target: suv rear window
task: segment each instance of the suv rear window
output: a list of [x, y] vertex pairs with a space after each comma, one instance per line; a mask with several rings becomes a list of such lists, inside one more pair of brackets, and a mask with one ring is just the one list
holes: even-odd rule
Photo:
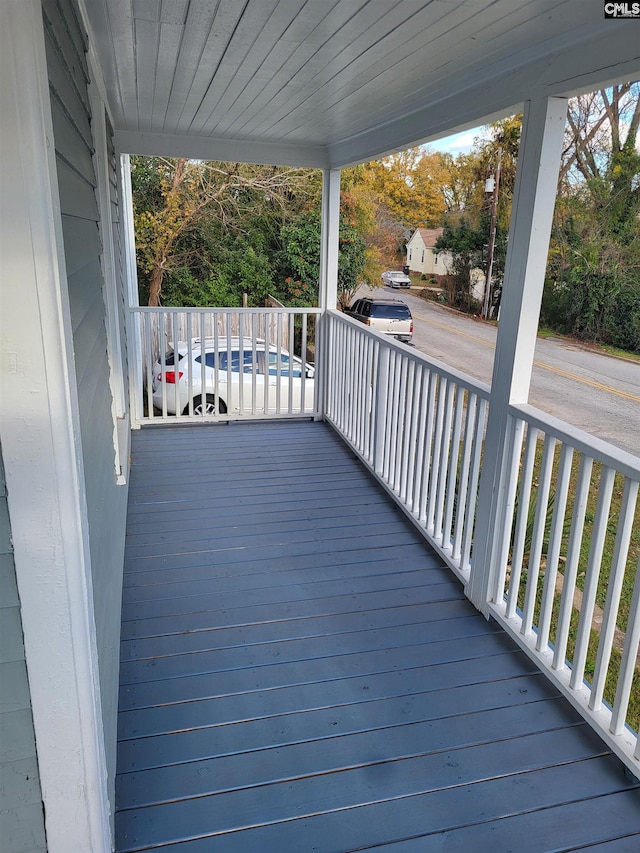
[[401, 304], [376, 304], [374, 303], [371, 305], [370, 316], [376, 318], [401, 319], [410, 319], [411, 315], [408, 306]]

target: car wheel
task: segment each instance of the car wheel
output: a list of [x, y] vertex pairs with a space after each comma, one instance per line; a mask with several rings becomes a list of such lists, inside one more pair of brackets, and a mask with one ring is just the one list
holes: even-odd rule
[[[215, 395], [207, 394], [204, 403], [204, 410], [203, 407], [203, 401], [200, 395], [194, 398], [193, 403], [193, 414], [196, 416], [202, 416], [203, 412], [207, 415], [212, 415], [217, 413], [224, 414], [227, 412], [226, 406], [222, 400], [218, 401], [220, 405], [216, 406], [216, 400]], [[188, 404], [183, 411], [183, 415], [189, 415], [189, 405]]]

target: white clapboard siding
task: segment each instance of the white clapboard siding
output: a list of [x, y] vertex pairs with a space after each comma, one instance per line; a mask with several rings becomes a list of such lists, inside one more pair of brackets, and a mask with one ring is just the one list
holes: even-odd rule
[[[124, 537], [122, 532], [126, 502], [126, 490], [117, 484], [109, 352], [110, 345], [122, 346], [119, 339], [109, 342], [107, 336], [101, 235], [98, 227], [99, 211], [96, 193], [97, 178], [92, 157], [95, 147], [93, 128], [101, 125], [92, 119], [84, 27], [74, 3], [43, 0], [43, 14], [63, 237], [68, 296], [72, 328], [86, 492], [103, 723], [105, 734], [114, 729], [117, 710], [117, 646]], [[108, 152], [110, 175], [108, 200], [115, 236], [119, 233], [119, 201], [112, 131], [108, 123], [103, 148]], [[116, 323], [122, 323], [124, 313], [122, 267], [118, 254], [111, 286], [115, 287]], [[115, 772], [115, 748], [108, 735], [105, 739], [110, 784], [112, 792]]]

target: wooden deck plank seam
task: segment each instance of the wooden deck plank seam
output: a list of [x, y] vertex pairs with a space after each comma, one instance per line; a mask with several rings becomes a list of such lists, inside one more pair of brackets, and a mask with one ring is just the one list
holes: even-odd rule
[[[173, 701], [165, 700], [161, 702], [137, 705], [129, 709], [121, 703], [121, 711], [141, 711], [145, 709], [181, 705], [219, 698], [245, 696], [295, 687], [310, 687], [361, 678], [363, 674], [369, 677], [395, 674], [398, 670], [392, 669], [374, 669], [366, 672], [342, 673], [337, 676], [329, 676], [307, 680], [299, 680], [285, 684], [265, 685], [249, 689], [243, 689], [237, 688], [223, 692], [209, 693], [203, 696], [181, 698]], [[466, 663], [476, 660], [485, 660], [492, 657], [499, 657], [501, 653], [497, 652], [493, 655], [484, 653], [474, 656], [463, 658], [459, 658], [443, 662], [439, 661], [429, 665], [435, 667], [445, 664], [460, 663]], [[429, 668], [419, 665], [405, 667], [404, 672], [410, 673], [414, 670]]]
[[[538, 673], [531, 673], [522, 675], [513, 675], [502, 678], [490, 679], [475, 682], [472, 686], [465, 684], [452, 687], [419, 690], [396, 696], [359, 697], [350, 701], [333, 702], [329, 704], [316, 704], [308, 708], [275, 712], [247, 717], [235, 717], [214, 722], [208, 721], [200, 725], [193, 725], [183, 728], [143, 733], [120, 738], [121, 741], [143, 741], [161, 736], [210, 730], [222, 727], [269, 721], [306, 715], [310, 713], [344, 711], [367, 705], [374, 705], [384, 703], [395, 703], [411, 700], [422, 700], [431, 699], [435, 701], [451, 691], [470, 692], [470, 688], [485, 687], [496, 684], [506, 688], [513, 687], [519, 690], [520, 702], [512, 702], [513, 707], [547, 699], [558, 699], [562, 695], [550, 688], [546, 693], [546, 686], [542, 679], [537, 679]], [[536, 698], [530, 701], [528, 693], [532, 686], [540, 691]], [[506, 705], [487, 705], [481, 710], [494, 710]], [[457, 716], [452, 714], [444, 716]]]
[[[281, 572], [245, 572], [235, 575], [213, 574], [209, 577], [200, 579], [192, 579], [186, 584], [184, 580], [160, 581], [142, 586], [132, 586], [124, 588], [127, 600], [123, 603], [162, 600], [175, 597], [171, 592], [180, 592], [178, 588], [200, 586], [202, 591], [218, 584], [224, 589], [226, 580], [231, 585], [229, 589], [239, 590], [254, 582], [248, 589], [266, 589], [283, 588], [293, 585], [305, 585], [323, 582], [319, 580], [308, 580], [306, 576], [313, 575], [314, 570], [303, 567], [295, 567]], [[354, 576], [366, 578], [385, 577], [393, 574], [392, 568], [396, 563], [392, 560], [381, 560], [376, 563], [351, 563], [351, 572], [355, 567], [362, 566], [362, 573]], [[418, 569], [408, 570], [403, 573], [417, 572], [427, 576], [431, 573], [435, 576], [437, 567], [426, 567]], [[178, 597], [193, 597], [199, 595], [200, 591], [187, 594]], [[381, 567], [379, 571], [372, 571], [375, 566]], [[328, 567], [325, 572], [332, 568], [338, 571], [338, 567]], [[332, 580], [329, 576], [325, 582]], [[259, 584], [256, 579], [262, 579]]]
[[[133, 685], [158, 684], [164, 682], [209, 675], [222, 672], [235, 671], [239, 672], [246, 669], [260, 669], [280, 666], [284, 664], [307, 663], [318, 661], [328, 661], [338, 659], [345, 660], [352, 656], [366, 654], [373, 651], [377, 653], [393, 650], [427, 648], [433, 651], [435, 647], [448, 645], [457, 640], [466, 640], [470, 638], [465, 636], [460, 638], [446, 638], [438, 641], [419, 643], [408, 643], [404, 645], [395, 645], [383, 646], [372, 649], [357, 650], [331, 654], [323, 654], [302, 656], [257, 663], [252, 662], [244, 664], [236, 663], [210, 669], [206, 669], [196, 672], [189, 672], [179, 675], [172, 675], [165, 677], [152, 677], [145, 681], [121, 682], [121, 687], [126, 688]], [[202, 654], [220, 654], [216, 648], [213, 652], [206, 651]], [[176, 656], [190, 659], [193, 655], [185, 654]], [[477, 640], [488, 635], [481, 633], [475, 636]], [[239, 645], [238, 649], [246, 648]], [[254, 651], [259, 647], [254, 646]]]
[[[154, 769], [192, 765], [217, 758], [248, 754], [280, 749], [287, 746], [295, 746], [326, 741], [336, 741], [356, 735], [394, 731], [427, 723], [444, 722], [451, 720], [469, 720], [473, 717], [481, 718], [495, 711], [514, 710], [529, 710], [538, 704], [549, 706], [553, 703], [559, 708], [563, 705], [561, 695], [553, 697], [542, 697], [518, 704], [490, 706], [464, 713], [417, 717], [410, 720], [350, 729], [343, 731], [310, 737], [291, 739], [284, 739], [266, 746], [250, 747], [243, 749], [221, 750], [189, 759], [167, 761], [142, 768], [136, 767], [129, 770], [119, 770], [119, 775], [124, 776]], [[414, 751], [404, 758], [446, 753], [488, 743], [497, 743], [517, 739], [521, 734], [508, 736], [479, 739], [460, 745], [422, 751]], [[583, 725], [584, 721], [580, 718], [536, 729], [537, 733], [563, 730]], [[228, 727], [246, 725], [234, 721], [205, 728], [181, 730], [178, 735], [216, 731]], [[140, 740], [155, 740], [170, 737], [172, 735], [152, 735]], [[275, 715], [261, 719], [261, 722], [276, 720], [290, 715]], [[363, 767], [386, 762], [386, 759], [358, 765]], [[300, 717], [315, 713], [315, 711], [298, 712]], [[327, 710], [335, 711], [333, 707]], [[398, 760], [403, 756], [396, 756]]]
[[[331, 631], [323, 631], [319, 629], [299, 635], [278, 637], [262, 640], [253, 640], [245, 638], [227, 642], [223, 644], [217, 642], [212, 646], [184, 651], [170, 652], [160, 651], [133, 658], [128, 656], [121, 659], [122, 663], [134, 660], [159, 660], [169, 657], [181, 656], [185, 654], [198, 654], [213, 650], [223, 651], [233, 649], [259, 648], [269, 646], [276, 646], [300, 640], [307, 641], [331, 637], [336, 639], [353, 637], [373, 632], [378, 632], [398, 628], [412, 628], [423, 625], [420, 620], [397, 623], [392, 625], [371, 628], [365, 627], [341, 631], [336, 629]], [[445, 624], [465, 621], [470, 625], [477, 622], [471, 614], [440, 620]], [[464, 631], [463, 635], [467, 637], [479, 635], [492, 632], [490, 628], [484, 630], [478, 627], [471, 631]], [[245, 623], [241, 628], [245, 629], [256, 627], [256, 623]], [[123, 641], [128, 645], [141, 642], [139, 638], [134, 641]], [[271, 623], [279, 626], [286, 624], [284, 620], [280, 623]], [[225, 629], [215, 628], [211, 632], [218, 632]], [[211, 640], [218, 635], [211, 633]], [[500, 628], [495, 628], [496, 634]]]
[[[212, 837], [255, 827], [263, 827], [295, 820], [353, 810], [367, 806], [376, 805], [421, 796], [439, 791], [447, 791], [479, 785], [507, 777], [514, 779], [558, 767], [577, 765], [585, 761], [608, 757], [609, 753], [605, 750], [577, 759], [558, 762], [557, 764], [541, 764], [533, 769], [508, 774], [487, 776], [466, 782], [453, 783], [439, 788], [426, 787], [410, 793], [394, 796], [375, 798], [363, 802], [300, 814], [293, 818], [285, 818], [248, 824], [229, 830], [214, 832], [202, 837]], [[256, 785], [248, 785], [225, 789], [225, 793], [241, 793], [257, 788], [263, 789], [269, 787], [334, 775], [345, 770], [354, 771], [390, 764], [395, 764], [423, 757], [456, 752], [455, 748], [451, 750], [441, 750], [428, 753], [418, 753], [414, 756], [401, 757], [387, 761], [372, 762], [368, 764], [356, 765], [336, 771], [329, 771], [290, 777]], [[547, 807], [515, 810], [503, 815], [501, 819], [537, 812], [571, 803], [591, 801], [602, 796], [608, 796], [612, 793], [625, 793], [633, 790], [621, 784], [617, 789], [601, 794], [591, 795], [587, 797], [569, 798]], [[204, 800], [218, 795], [214, 793], [192, 796], [183, 800], [179, 798], [126, 809], [117, 809], [118, 813], [151, 809], [160, 806], [178, 804], [187, 800]], [[472, 823], [461, 823], [453, 826], [449, 829], [479, 825], [485, 821], [476, 821]], [[493, 742], [479, 742], [476, 746], [488, 746]], [[422, 837], [428, 837], [431, 833], [425, 833]]]

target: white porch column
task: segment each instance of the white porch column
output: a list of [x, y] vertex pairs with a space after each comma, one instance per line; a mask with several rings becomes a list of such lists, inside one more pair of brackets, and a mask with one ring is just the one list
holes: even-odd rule
[[34, 724], [49, 853], [105, 853], [111, 849], [106, 765], [100, 700], [87, 517], [70, 312], [68, 300], [41, 5], [40, 0], [4, 0], [0, 6], [0, 148], [1, 152], [0, 247], [2, 306], [0, 313], [0, 428]]
[[319, 319], [316, 338], [316, 378], [318, 410], [322, 416], [325, 412], [328, 349], [329, 345], [326, 311], [337, 307], [337, 292], [340, 198], [340, 170], [323, 170], [323, 178], [321, 222], [321, 246], [319, 288], [319, 306], [323, 312]]
[[467, 590], [468, 598], [486, 615], [505, 540], [505, 520], [511, 518], [509, 477], [513, 455], [519, 444], [508, 415], [510, 404], [526, 403], [528, 399], [555, 199], [566, 115], [566, 99], [550, 98], [527, 102], [525, 106], [511, 221], [495, 359], [479, 496], [471, 575]]
[[122, 203], [121, 237], [125, 259], [127, 290], [127, 315], [126, 319], [129, 377], [129, 388], [131, 419], [131, 428], [139, 428], [143, 417], [143, 379], [141, 329], [138, 316], [133, 315], [130, 308], [139, 306], [139, 290], [137, 274], [136, 253], [130, 158], [128, 154], [121, 154], [119, 175]]

